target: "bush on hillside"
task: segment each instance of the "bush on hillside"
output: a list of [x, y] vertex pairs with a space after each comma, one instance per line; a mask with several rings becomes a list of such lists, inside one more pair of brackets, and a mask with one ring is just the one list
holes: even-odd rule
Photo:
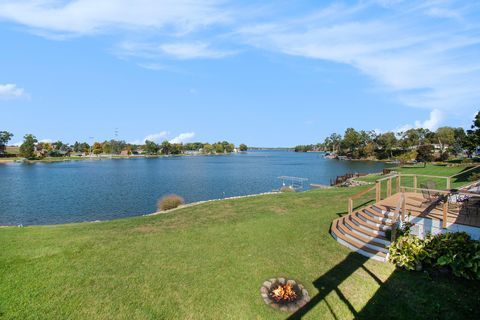
[[160, 199], [157, 204], [157, 209], [160, 211], [164, 211], [176, 208], [181, 205], [184, 204], [184, 199], [181, 197], [175, 194], [171, 195], [165, 196]]
[[293, 188], [288, 186], [283, 186], [280, 190], [280, 192], [286, 192], [284, 193], [291, 192], [295, 192], [297, 191]]

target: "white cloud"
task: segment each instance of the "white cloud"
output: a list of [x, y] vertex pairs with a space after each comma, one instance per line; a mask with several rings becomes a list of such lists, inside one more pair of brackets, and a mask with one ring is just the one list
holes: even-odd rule
[[37, 141], [40, 141], [38, 142], [45, 143], [51, 143], [54, 141], [51, 139], [42, 139]]
[[13, 84], [0, 84], [0, 99], [15, 99], [24, 97], [28, 97], [24, 89], [23, 88], [19, 88], [17, 85]]
[[428, 119], [423, 121], [417, 120], [415, 121], [413, 125], [409, 124], [404, 125], [393, 130], [395, 132], [403, 132], [413, 128], [423, 128], [428, 129], [432, 131], [435, 131], [440, 125], [444, 118], [444, 113], [439, 110], [435, 109], [431, 111]]
[[221, 8], [221, 2], [214, 0], [138, 0], [134, 2], [127, 0], [84, 0], [68, 1], [46, 0], [5, 0], [0, 3], [0, 18], [22, 24], [47, 35], [48, 33], [74, 35], [91, 34], [121, 29], [131, 31], [150, 29], [167, 29], [180, 34], [185, 33], [217, 23], [223, 23], [229, 20], [229, 15], [227, 11]]
[[183, 143], [188, 142], [195, 137], [195, 133], [193, 132], [188, 132], [186, 133], [182, 133], [170, 140], [170, 143]]
[[144, 139], [140, 140], [135, 140], [128, 143], [135, 144], [144, 144], [146, 140], [152, 141], [158, 143], [159, 143], [167, 139], [169, 132], [167, 131], [162, 131], [160, 132], [147, 135]]
[[[153, 141], [157, 143], [160, 143], [166, 140], [168, 140], [168, 137], [170, 133], [167, 131], [160, 131], [162, 132], [147, 135], [144, 139], [140, 140], [135, 140], [128, 143], [135, 144], [144, 144], [146, 140]], [[185, 132], [187, 133], [182, 133], [172, 139], [169, 140], [170, 143], [184, 143], [189, 141], [195, 137], [195, 133], [193, 132]]]

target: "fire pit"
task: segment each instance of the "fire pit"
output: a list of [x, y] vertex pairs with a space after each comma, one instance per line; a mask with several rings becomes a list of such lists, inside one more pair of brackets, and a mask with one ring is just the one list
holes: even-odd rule
[[265, 303], [270, 306], [277, 309], [288, 312], [295, 312], [306, 304], [310, 299], [307, 291], [303, 285], [299, 284], [294, 280], [288, 280], [284, 278], [273, 278], [265, 281], [260, 289], [261, 295]]

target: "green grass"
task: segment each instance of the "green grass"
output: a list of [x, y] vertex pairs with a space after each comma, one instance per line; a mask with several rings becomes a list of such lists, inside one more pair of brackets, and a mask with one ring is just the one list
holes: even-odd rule
[[[423, 175], [442, 176], [449, 177], [460, 173], [463, 171], [473, 167], [473, 165], [461, 165], [448, 167], [444, 165], [427, 164], [426, 167], [403, 167], [395, 168], [396, 171], [405, 174], [414, 174]], [[472, 182], [468, 180], [473, 173], [480, 173], [480, 168], [465, 173], [451, 179], [451, 188], [458, 188]], [[434, 181], [436, 185], [437, 189], [446, 189], [446, 179], [441, 178], [417, 177], [417, 187], [428, 181]], [[374, 182], [378, 179], [386, 177], [384, 176], [374, 174], [358, 178], [358, 180], [369, 182]], [[413, 177], [401, 177], [401, 186], [413, 187]], [[382, 181], [382, 190], [384, 194], [386, 191], [386, 181]], [[396, 178], [392, 182], [392, 187], [395, 188], [396, 184]]]
[[285, 319], [287, 314], [268, 308], [260, 297], [259, 288], [263, 281], [276, 276], [292, 277], [305, 285], [313, 299], [311, 305], [302, 311], [307, 319], [387, 318], [392, 319], [479, 318], [480, 286], [478, 282], [455, 279], [431, 279], [424, 273], [398, 271], [390, 264], [368, 260], [337, 243], [328, 232], [332, 220], [345, 212], [348, 197], [366, 187], [318, 190], [301, 193], [289, 193], [207, 203], [155, 216], [129, 218], [107, 222], [18, 228], [0, 228], [0, 319]]

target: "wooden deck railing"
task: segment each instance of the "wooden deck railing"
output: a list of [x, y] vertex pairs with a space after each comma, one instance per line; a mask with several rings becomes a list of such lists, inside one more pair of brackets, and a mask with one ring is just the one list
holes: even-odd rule
[[376, 185], [372, 187], [362, 191], [352, 196], [348, 199], [348, 212], [350, 215], [353, 211], [353, 200], [360, 198], [366, 194], [376, 189], [377, 187]]
[[[386, 181], [386, 197], [389, 197], [397, 193], [402, 193], [400, 198], [402, 203], [401, 208], [398, 208], [401, 219], [404, 220], [406, 212], [405, 207], [407, 200], [407, 196], [404, 192], [408, 189], [413, 190], [414, 193], [424, 191], [437, 193], [445, 196], [449, 194], [452, 184], [452, 178], [463, 174], [466, 172], [479, 168], [480, 166], [475, 166], [452, 176], [441, 176], [418, 174], [407, 174], [399, 173], [387, 176], [376, 180], [375, 185], [352, 196], [348, 200], [348, 212], [349, 214], [353, 213], [354, 205], [354, 200], [364, 196], [375, 189], [375, 199], [371, 198], [370, 202], [374, 200], [376, 204], [382, 200], [382, 182]], [[427, 189], [418, 187], [418, 177], [434, 179], [445, 179], [445, 183], [446, 189], [436, 190], [438, 189]], [[443, 215], [443, 219], [442, 224], [443, 228], [447, 228], [448, 201], [443, 201], [442, 207]], [[413, 186], [411, 187], [402, 185], [402, 177], [413, 177]], [[480, 195], [459, 191], [460, 194], [464, 194], [470, 196], [474, 196], [478, 197]], [[395, 179], [395, 192], [393, 192], [393, 179]]]

